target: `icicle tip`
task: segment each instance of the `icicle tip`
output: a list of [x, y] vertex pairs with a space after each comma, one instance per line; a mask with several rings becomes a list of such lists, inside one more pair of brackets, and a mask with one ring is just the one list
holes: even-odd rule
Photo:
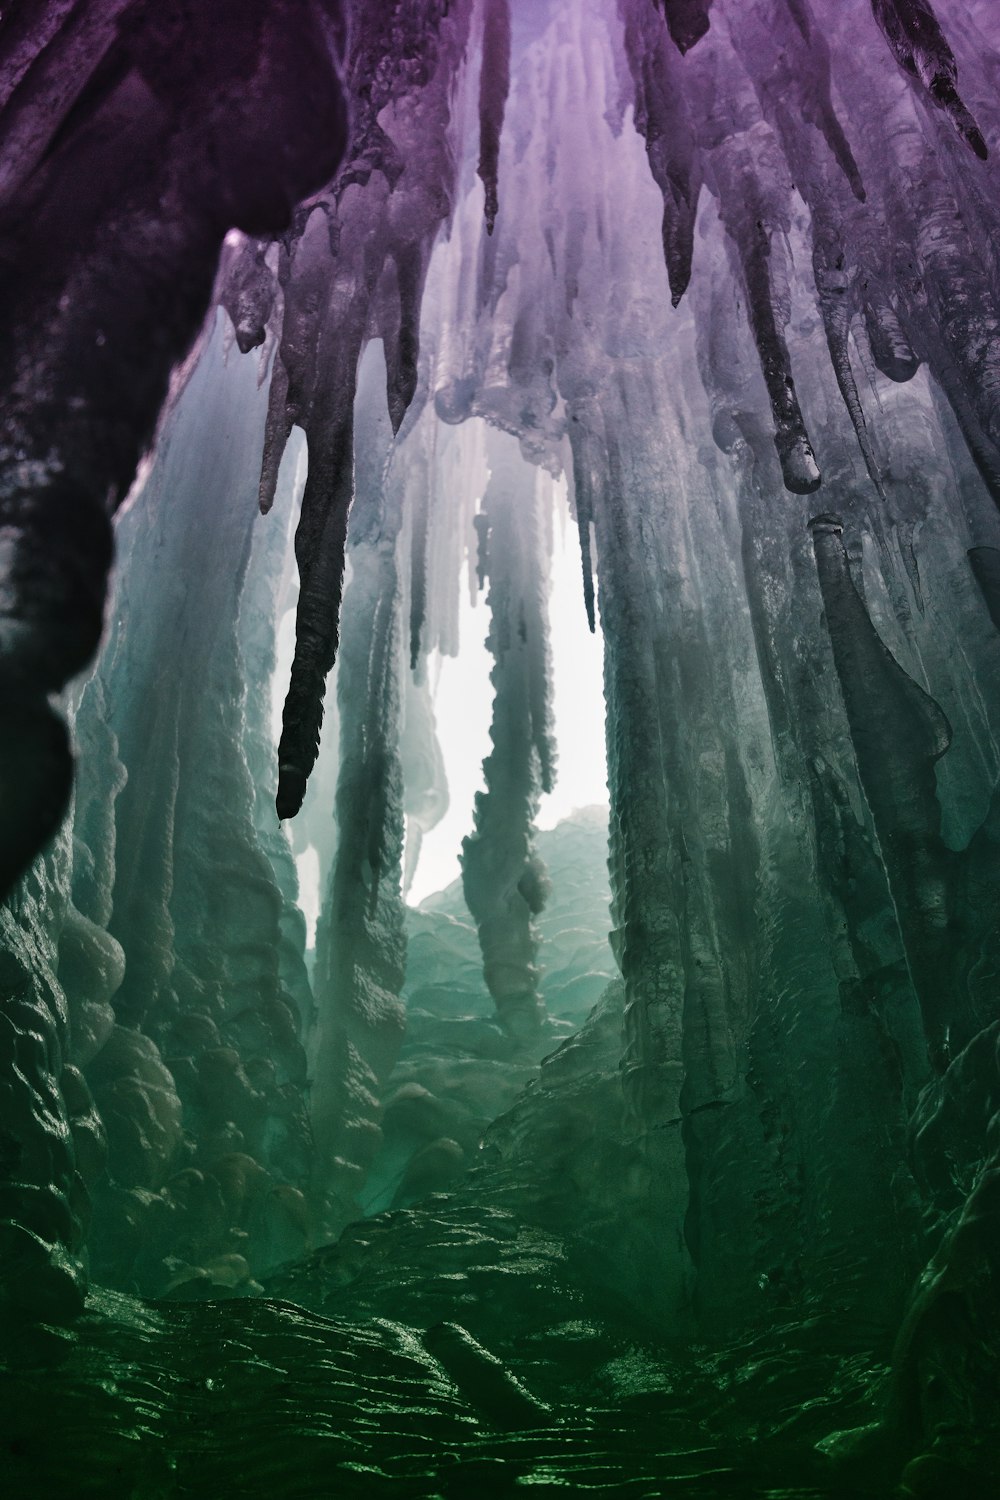
[[301, 809], [304, 798], [307, 779], [304, 772], [297, 766], [289, 763], [281, 763], [279, 767], [279, 778], [276, 799], [276, 808], [279, 822], [294, 818]]

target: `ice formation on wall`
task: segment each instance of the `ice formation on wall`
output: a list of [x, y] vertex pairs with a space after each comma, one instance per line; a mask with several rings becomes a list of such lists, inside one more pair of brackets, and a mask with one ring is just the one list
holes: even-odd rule
[[[93, 1300], [64, 1387], [83, 1403], [105, 1356], [141, 1383], [151, 1332], [172, 1369], [187, 1328], [207, 1342], [242, 1327], [263, 1371], [304, 1368], [320, 1335], [303, 1308], [340, 1320], [341, 1356], [389, 1412], [383, 1382], [403, 1381], [459, 1466], [421, 1449], [428, 1493], [469, 1493], [465, 1463], [513, 1461], [498, 1434], [570, 1423], [559, 1461], [519, 1448], [526, 1483], [599, 1452], [603, 1486], [661, 1481], [696, 1439], [751, 1495], [793, 1472], [813, 1492], [989, 1493], [998, 1476], [997, 1190], [1000, 657], [1000, 22], [985, 0], [226, 0], [28, 0], [0, 18], [0, 247], [6, 336], [0, 354], [0, 985], [0, 1296], [30, 1319], [72, 1321], [92, 1284], [134, 1297], [211, 1301], [196, 1313]], [[610, 890], [594, 816], [540, 836], [533, 819], [556, 770], [547, 634], [552, 478], [568, 483], [582, 553], [579, 627], [604, 633]], [[434, 663], [456, 653], [462, 588], [484, 594], [493, 667], [492, 747], [463, 848], [463, 888], [408, 914], [403, 893], [448, 796], [433, 704]], [[374, 1439], [336, 1406], [346, 1474], [360, 1452], [402, 1484], [413, 1437], [403, 1419]], [[319, 871], [321, 912], [309, 949], [294, 859], [308, 849]], [[30, 1450], [46, 1378], [41, 1355], [17, 1411]], [[114, 515], [143, 469], [113, 534], [118, 567], [96, 664]], [[80, 1433], [48, 1474], [86, 1461]], [[162, 1395], [176, 1450], [186, 1413]], [[273, 682], [284, 696], [278, 745], [270, 732]], [[285, 1407], [262, 1396], [277, 1444]]]

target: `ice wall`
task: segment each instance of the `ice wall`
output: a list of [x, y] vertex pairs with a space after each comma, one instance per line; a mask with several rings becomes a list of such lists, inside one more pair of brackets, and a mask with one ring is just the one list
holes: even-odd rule
[[[989, 15], [974, 9], [852, 5], [821, 13], [798, 3], [717, 5], [694, 14], [640, 3], [571, 5], [510, 6], [510, 63], [494, 61], [508, 22], [498, 7], [477, 8], [450, 107], [449, 230], [428, 263], [414, 412], [428, 399], [448, 423], [480, 415], [519, 438], [525, 456], [571, 474], [583, 556], [583, 606], [593, 619], [592, 573], [605, 634], [615, 944], [625, 984], [625, 1098], [646, 1153], [638, 1213], [664, 1226], [652, 1293], [671, 1326], [723, 1327], [813, 1298], [888, 1339], [936, 1231], [919, 1230], [922, 1190], [906, 1165], [913, 1108], [930, 1109], [964, 1049], [990, 1021], [990, 807], [997, 772], [990, 558], [997, 541], [991, 395], [994, 296]], [[500, 674], [493, 742], [524, 743], [520, 701]], [[480, 526], [482, 574], [519, 567], [514, 539], [496, 551], [488, 498]], [[491, 970], [492, 944], [471, 843], [465, 876]], [[497, 149], [498, 89], [510, 77]], [[479, 114], [478, 155], [467, 123]], [[501, 882], [480, 881], [495, 903]]]
[[[76, 1179], [88, 1160], [98, 1212], [91, 1238], [102, 1274], [160, 1289], [136, 1255], [195, 1279], [252, 1279], [257, 1196], [325, 1235], [358, 1210], [380, 1139], [380, 1101], [403, 1035], [403, 826], [428, 827], [444, 795], [425, 689], [428, 654], [457, 649], [455, 597], [470, 564], [490, 591], [495, 746], [465, 853], [465, 889], [499, 1010], [540, 1021], [533, 918], [542, 902], [530, 820], [553, 763], [546, 694], [544, 517], [526, 465], [568, 475], [581, 544], [580, 627], [604, 631], [613, 947], [622, 982], [620, 1132], [633, 1155], [602, 1147], [593, 1193], [576, 1201], [578, 1232], [619, 1193], [624, 1231], [607, 1269], [678, 1338], [794, 1319], [803, 1306], [864, 1348], [899, 1340], [888, 1424], [904, 1457], [995, 1421], [980, 1409], [991, 1338], [970, 1331], [972, 1377], [947, 1323], [994, 1328], [996, 947], [1000, 497], [997, 22], [987, 0], [816, 0], [484, 0], [293, 8], [260, 3], [233, 55], [210, 24], [192, 77], [145, 6], [102, 6], [5, 33], [0, 185], [31, 211], [9, 225], [11, 333], [2, 364], [3, 669], [11, 731], [2, 755], [8, 886], [58, 823], [70, 783], [63, 735], [46, 702], [95, 647], [109, 527], [203, 304], [221, 231], [237, 224], [216, 288], [237, 344], [220, 376], [222, 321], [168, 421], [148, 486], [119, 528], [122, 612], [76, 717], [84, 755], [71, 893], [66, 833], [5, 911], [12, 1001], [5, 1053], [16, 1142], [9, 1233], [77, 1297], [86, 1208]], [[281, 819], [303, 809], [338, 649], [337, 801], [319, 835], [326, 885], [313, 986], [307, 982], [289, 852], [264, 815], [264, 713], [285, 528], [295, 524], [297, 634], [273, 775]], [[299, 513], [278, 479], [291, 429], [305, 433], [309, 465]], [[216, 477], [211, 445], [233, 382], [231, 469]], [[602, 1050], [592, 1098], [604, 1109], [618, 1082]], [[617, 1022], [606, 1007], [578, 1056], [604, 1047]], [[460, 434], [470, 416], [499, 430], [479, 453]], [[341, 48], [351, 130], [347, 151], [333, 59]], [[249, 486], [265, 515], [251, 549]]]
[[[106, 1171], [94, 1187], [93, 1272], [98, 1278], [158, 1293], [187, 1279], [227, 1286], [249, 1278], [251, 1266], [302, 1246], [308, 1233], [303, 1187], [309, 1172], [311, 1135], [302, 1100], [307, 1068], [301, 1037], [313, 1002], [302, 964], [303, 928], [293, 917], [296, 892], [287, 843], [262, 836], [256, 825], [251, 732], [269, 737], [266, 675], [248, 692], [250, 657], [242, 641], [261, 595], [270, 606], [269, 631], [277, 610], [264, 557], [253, 558], [246, 516], [255, 491], [266, 405], [256, 360], [241, 360], [220, 312], [160, 441], [155, 472], [118, 529], [126, 559], [117, 582], [115, 612], [97, 675], [86, 688], [75, 721], [84, 748], [93, 736], [114, 735], [119, 794], [109, 806], [106, 777], [89, 775], [78, 788], [73, 898], [89, 924], [101, 924], [120, 947], [125, 974], [97, 1033], [86, 1037], [79, 1056], [109, 1138]], [[63, 978], [80, 1005], [87, 1001], [85, 972]], [[232, 567], [218, 568], [219, 551], [231, 557]]]

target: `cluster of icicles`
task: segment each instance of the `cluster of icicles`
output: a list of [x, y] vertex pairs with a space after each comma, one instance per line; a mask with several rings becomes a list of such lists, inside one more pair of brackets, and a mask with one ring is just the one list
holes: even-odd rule
[[[354, 488], [353, 400], [360, 356], [369, 339], [384, 341], [390, 418], [396, 432], [431, 400], [446, 422], [480, 414], [515, 433], [536, 460], [560, 467], [557, 439], [588, 400], [599, 400], [601, 370], [580, 375], [586, 336], [579, 262], [587, 208], [568, 205], [541, 268], [520, 250], [521, 235], [548, 189], [543, 179], [532, 202], [505, 191], [504, 163], [539, 153], [526, 100], [544, 86], [549, 120], [557, 122], [545, 151], [572, 150], [596, 87], [588, 61], [597, 47], [614, 80], [603, 123], [609, 140], [624, 129], [638, 130], [663, 201], [662, 239], [671, 301], [678, 307], [691, 277], [700, 201], [713, 199], [734, 281], [758, 353], [784, 485], [796, 495], [815, 491], [822, 479], [796, 390], [785, 334], [796, 284], [786, 236], [803, 203], [811, 225], [813, 294], [839, 388], [871, 483], [881, 496], [883, 479], [858, 390], [868, 361], [893, 381], [907, 381], [924, 361], [948, 399], [986, 485], [1000, 498], [1000, 284], [994, 167], [982, 129], [996, 71], [991, 0], [939, 0], [938, 15], [925, 0], [461, 0], [355, 1], [344, 73], [352, 120], [351, 146], [333, 183], [301, 207], [279, 246], [247, 240], [228, 263], [223, 296], [244, 352], [278, 332], [260, 491], [261, 510], [271, 507], [282, 453], [294, 424], [308, 436], [308, 478], [296, 540], [300, 585], [295, 656], [279, 748], [278, 816], [296, 814], [318, 751], [325, 680], [335, 660], [348, 519]], [[466, 250], [462, 293], [438, 319], [434, 359], [419, 347], [426, 283], [435, 244], [453, 234], [457, 209], [478, 193], [478, 241]], [[586, 605], [593, 629], [589, 489], [576, 444], [575, 505], [583, 547]], [[561, 26], [576, 26], [583, 55], [540, 74], [538, 39]], [[421, 655], [427, 555], [414, 548], [411, 658]], [[580, 153], [578, 183], [604, 166]], [[501, 297], [507, 309], [502, 330], [495, 327]]]

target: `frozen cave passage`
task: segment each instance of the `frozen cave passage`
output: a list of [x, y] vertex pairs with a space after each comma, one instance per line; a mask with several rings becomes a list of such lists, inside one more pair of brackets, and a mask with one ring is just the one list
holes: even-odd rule
[[994, 0], [28, 0], [0, 10], [0, 1140], [0, 1484], [10, 1496], [191, 1500], [213, 1497], [707, 1496], [711, 1500], [993, 1500], [1000, 1484], [1000, 24]]

